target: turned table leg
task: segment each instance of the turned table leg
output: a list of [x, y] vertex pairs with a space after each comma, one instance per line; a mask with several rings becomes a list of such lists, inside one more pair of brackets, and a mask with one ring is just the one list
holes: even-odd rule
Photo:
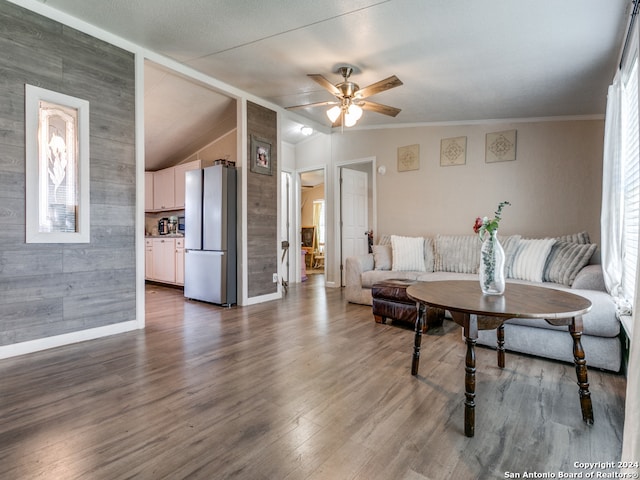
[[473, 437], [475, 433], [475, 403], [476, 371], [476, 365], [475, 348], [478, 336], [478, 320], [476, 315], [472, 314], [455, 314], [454, 321], [458, 317], [463, 328], [465, 340], [467, 347], [465, 362], [465, 401], [464, 424], [465, 435], [468, 437]]
[[417, 375], [419, 366], [420, 355], [421, 341], [423, 330], [423, 326], [426, 306], [418, 301], [417, 306], [418, 311], [415, 326], [414, 349], [411, 372], [412, 375]]
[[579, 388], [580, 401], [583, 419], [588, 425], [593, 425], [594, 421], [593, 412], [588, 380], [587, 369], [584, 350], [581, 344], [582, 328], [582, 321], [581, 317], [575, 317], [569, 327], [569, 331], [573, 339], [573, 348], [574, 360]]
[[497, 329], [497, 360], [499, 368], [504, 368], [505, 366], [504, 332], [504, 326], [502, 323]]
[[465, 363], [465, 406], [464, 423], [465, 435], [468, 437], [473, 437], [475, 432], [475, 395], [476, 377], [475, 379], [476, 366], [475, 351], [476, 339], [468, 338], [466, 338], [467, 349]]

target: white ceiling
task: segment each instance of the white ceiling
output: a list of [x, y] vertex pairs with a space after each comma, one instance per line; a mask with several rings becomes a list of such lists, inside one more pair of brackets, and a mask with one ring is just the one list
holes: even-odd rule
[[[627, 28], [630, 0], [227, 0], [39, 0], [51, 6], [282, 107], [334, 99], [327, 91], [305, 76], [317, 72], [336, 84], [341, 80], [335, 69], [346, 64], [356, 68], [351, 80], [363, 87], [394, 74], [405, 84], [370, 98], [374, 101], [403, 109], [395, 118], [367, 111], [357, 125], [364, 126], [603, 114], [605, 110], [607, 86], [611, 83]], [[324, 107], [296, 110], [297, 120], [301, 117], [329, 126]], [[301, 139], [286, 132], [297, 133], [300, 124], [287, 125], [284, 139], [293, 143]], [[187, 96], [177, 102], [189, 102], [185, 85], [173, 94]], [[172, 102], [168, 83], [162, 94], [165, 101]], [[148, 129], [153, 118], [149, 116], [145, 122]]]

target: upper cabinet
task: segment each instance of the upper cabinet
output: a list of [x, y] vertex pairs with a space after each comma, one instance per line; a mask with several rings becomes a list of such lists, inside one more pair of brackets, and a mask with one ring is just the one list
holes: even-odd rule
[[174, 167], [153, 172], [154, 177], [153, 184], [153, 200], [154, 210], [170, 210], [175, 208], [175, 190]]
[[154, 177], [153, 172], [145, 172], [145, 211], [152, 211], [154, 208], [153, 185], [153, 181]]
[[191, 170], [201, 168], [201, 160], [196, 160], [154, 172], [145, 172], [145, 211], [163, 211], [184, 209], [185, 199], [185, 172]]
[[198, 160], [193, 161], [178, 165], [174, 167], [175, 190], [175, 207], [178, 209], [183, 209], [185, 205], [185, 174], [187, 171], [201, 168], [201, 161]]

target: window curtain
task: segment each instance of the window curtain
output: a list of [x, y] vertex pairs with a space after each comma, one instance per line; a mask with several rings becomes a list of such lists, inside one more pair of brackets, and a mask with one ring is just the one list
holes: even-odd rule
[[319, 243], [324, 243], [324, 235], [321, 229], [323, 226], [322, 218], [323, 212], [323, 201], [314, 201], [313, 206], [313, 224], [316, 228], [315, 229], [317, 238], [316, 239], [316, 248]]
[[623, 267], [623, 233], [622, 200], [620, 189], [622, 182], [622, 93], [621, 76], [617, 75], [613, 84], [609, 87], [606, 113], [604, 143], [603, 162], [602, 206], [601, 215], [601, 258], [605, 283], [608, 291], [614, 297], [620, 314], [630, 315], [631, 311], [629, 303], [623, 297], [622, 285]]

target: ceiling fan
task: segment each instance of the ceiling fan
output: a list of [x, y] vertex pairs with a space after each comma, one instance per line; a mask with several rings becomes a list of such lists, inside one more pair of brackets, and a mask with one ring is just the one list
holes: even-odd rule
[[362, 115], [363, 110], [372, 111], [394, 117], [402, 110], [397, 108], [369, 101], [365, 99], [371, 96], [404, 84], [394, 75], [363, 88], [348, 79], [353, 72], [353, 67], [343, 66], [337, 70], [343, 76], [343, 81], [335, 85], [331, 83], [323, 76], [319, 74], [308, 74], [308, 76], [335, 96], [338, 100], [321, 102], [285, 107], [291, 109], [333, 105], [326, 113], [334, 127], [343, 125], [349, 127], [354, 125]]

